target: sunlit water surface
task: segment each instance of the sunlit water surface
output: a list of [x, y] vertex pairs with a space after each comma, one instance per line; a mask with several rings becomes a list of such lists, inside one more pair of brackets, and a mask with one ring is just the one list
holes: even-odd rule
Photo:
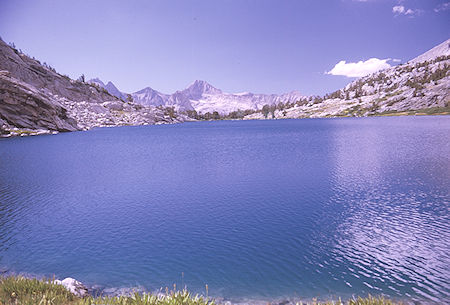
[[450, 116], [444, 117], [408, 117], [258, 121], [203, 122], [174, 125], [110, 128], [48, 136], [0, 139], [0, 270], [59, 277], [71, 276], [87, 284], [106, 288], [142, 286], [151, 291], [165, 286], [184, 285], [195, 292], [204, 293], [207, 283], [210, 295], [232, 298], [273, 299], [287, 297], [313, 298], [348, 297], [352, 295], [382, 294], [396, 298], [441, 303], [450, 302]]

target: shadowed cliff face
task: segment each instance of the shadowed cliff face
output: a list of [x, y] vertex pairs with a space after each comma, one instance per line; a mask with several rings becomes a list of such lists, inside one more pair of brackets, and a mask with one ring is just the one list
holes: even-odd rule
[[9, 72], [0, 72], [0, 133], [5, 134], [7, 130], [15, 127], [20, 129], [33, 130], [66, 131], [71, 131], [80, 130], [75, 120], [67, 116], [67, 111], [54, 99], [43, 94], [35, 88], [10, 76]]

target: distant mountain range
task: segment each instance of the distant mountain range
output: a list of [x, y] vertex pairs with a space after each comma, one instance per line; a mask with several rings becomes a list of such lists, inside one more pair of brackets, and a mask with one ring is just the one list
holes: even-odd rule
[[[281, 103], [294, 102], [306, 97], [297, 91], [280, 95], [272, 94], [256, 94], [247, 92], [235, 94], [229, 93], [225, 93], [221, 90], [216, 88], [207, 82], [202, 80], [196, 80], [185, 89], [177, 91], [172, 94], [165, 94], [148, 87], [131, 94], [133, 101], [139, 104], [147, 106], [153, 106], [174, 107], [176, 111], [181, 111], [194, 110], [200, 113], [211, 113], [215, 111], [222, 115], [228, 114], [233, 111], [250, 109], [255, 110], [260, 110], [265, 105], [273, 105]], [[115, 85], [110, 81], [105, 85], [100, 79], [96, 78], [88, 81], [104, 88], [113, 95], [124, 100], [126, 100], [128, 94], [119, 91]]]

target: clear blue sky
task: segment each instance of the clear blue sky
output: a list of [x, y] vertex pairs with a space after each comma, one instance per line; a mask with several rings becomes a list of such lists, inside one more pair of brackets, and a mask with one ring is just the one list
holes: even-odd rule
[[132, 92], [148, 86], [167, 94], [183, 88], [196, 79], [202, 79], [227, 92], [281, 93], [297, 90], [305, 94], [322, 94], [341, 88], [353, 78], [326, 74], [340, 61], [353, 62], [364, 61], [370, 58], [408, 60], [450, 38], [450, 1], [434, 0], [229, 0], [132, 1], [34, 0], [0, 0], [0, 36], [7, 42], [13, 42], [26, 53], [50, 64], [59, 72], [75, 78], [84, 73], [87, 78], [99, 77], [104, 81], [112, 80], [121, 91]]

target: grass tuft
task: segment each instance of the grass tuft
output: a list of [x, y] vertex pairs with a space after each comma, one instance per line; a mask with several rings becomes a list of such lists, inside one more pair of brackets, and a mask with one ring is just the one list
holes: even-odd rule
[[67, 305], [75, 304], [76, 297], [61, 285], [55, 284], [51, 280], [47, 279], [42, 280], [25, 278], [21, 276], [13, 277], [0, 278], [0, 305], [6, 304], [35, 305], [40, 304], [38, 305], [69, 304]]

